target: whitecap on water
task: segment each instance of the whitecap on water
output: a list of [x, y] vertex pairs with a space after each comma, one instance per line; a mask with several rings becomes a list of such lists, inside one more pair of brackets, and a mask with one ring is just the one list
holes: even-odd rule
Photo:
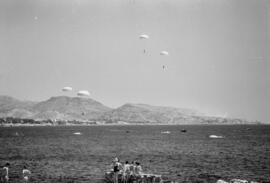
[[211, 135], [210, 134], [209, 138], [225, 138], [223, 136]]
[[172, 132], [168, 131], [163, 131], [160, 133], [165, 134], [170, 134]]

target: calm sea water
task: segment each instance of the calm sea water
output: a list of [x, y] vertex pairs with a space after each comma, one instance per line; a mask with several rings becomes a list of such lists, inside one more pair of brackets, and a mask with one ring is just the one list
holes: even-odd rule
[[[182, 182], [215, 182], [219, 178], [229, 180], [233, 178], [237, 178], [262, 182], [270, 182], [270, 125], [243, 125], [229, 126], [212, 125], [210, 126], [191, 125], [189, 126], [84, 126], [40, 127], [22, 127], [0, 128], [0, 163], [3, 164], [8, 161], [11, 165], [10, 170], [10, 182], [18, 183], [21, 179], [21, 173], [23, 165], [27, 165], [32, 172], [31, 182], [47, 183], [52, 182], [76, 182], [80, 183], [93, 182], [101, 182], [105, 171], [109, 169], [113, 157], [117, 156], [122, 161], [131, 161], [136, 160], [141, 162], [144, 171], [150, 173], [162, 174], [168, 177], [172, 180]], [[220, 135], [225, 137], [221, 139], [211, 139], [208, 135]], [[74, 135], [73, 132], [81, 132], [81, 135]], [[181, 132], [182, 129], [187, 129], [186, 133]], [[168, 131], [171, 133], [160, 133], [163, 131]]]

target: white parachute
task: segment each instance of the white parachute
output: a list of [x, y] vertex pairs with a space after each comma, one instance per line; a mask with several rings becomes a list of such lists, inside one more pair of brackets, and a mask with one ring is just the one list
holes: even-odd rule
[[161, 51], [160, 54], [161, 55], [165, 55], [163, 56], [169, 55], [169, 52], [165, 51]]
[[81, 90], [77, 92], [77, 95], [80, 96], [90, 96], [90, 95], [89, 91], [85, 90]]
[[72, 91], [72, 87], [65, 87], [61, 89], [63, 90], [61, 91], [67, 92], [68, 91]]
[[145, 34], [143, 34], [138, 37], [141, 39], [149, 39], [149, 36]]
[[[149, 36], [145, 34], [143, 34], [138, 37], [142, 40], [149, 39]], [[144, 45], [145, 49], [144, 47], [143, 52], [145, 55], [147, 53], [146, 44], [145, 42]]]
[[[168, 56], [169, 54], [169, 52], [167, 51], [161, 51], [160, 54], [162, 56]], [[162, 67], [164, 71], [166, 69], [166, 65], [164, 65]]]

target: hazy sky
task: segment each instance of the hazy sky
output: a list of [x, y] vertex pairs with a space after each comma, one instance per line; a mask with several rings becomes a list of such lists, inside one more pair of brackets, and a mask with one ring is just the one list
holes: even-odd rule
[[[207, 114], [244, 118], [253, 120], [257, 119], [266, 122], [270, 122], [270, 66], [269, 62], [270, 20], [270, 1], [257, 0], [87, 0], [0, 0], [0, 95], [9, 95], [19, 99], [36, 101], [45, 100], [52, 96], [65, 95], [60, 89], [65, 86], [72, 86], [75, 90], [68, 96], [76, 96], [76, 91], [84, 89], [90, 91], [92, 98], [101, 102], [110, 107], [117, 107], [127, 102], [180, 107], [194, 108]], [[146, 34], [151, 37], [147, 40], [141, 40], [137, 37], [141, 34]], [[168, 50], [170, 56], [159, 56], [161, 50]], [[162, 69], [162, 65], [166, 65], [166, 69]]]

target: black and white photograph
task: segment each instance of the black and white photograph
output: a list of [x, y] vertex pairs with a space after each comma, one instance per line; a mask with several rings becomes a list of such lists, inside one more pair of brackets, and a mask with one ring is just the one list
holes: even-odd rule
[[270, 0], [0, 0], [0, 183], [270, 183]]

